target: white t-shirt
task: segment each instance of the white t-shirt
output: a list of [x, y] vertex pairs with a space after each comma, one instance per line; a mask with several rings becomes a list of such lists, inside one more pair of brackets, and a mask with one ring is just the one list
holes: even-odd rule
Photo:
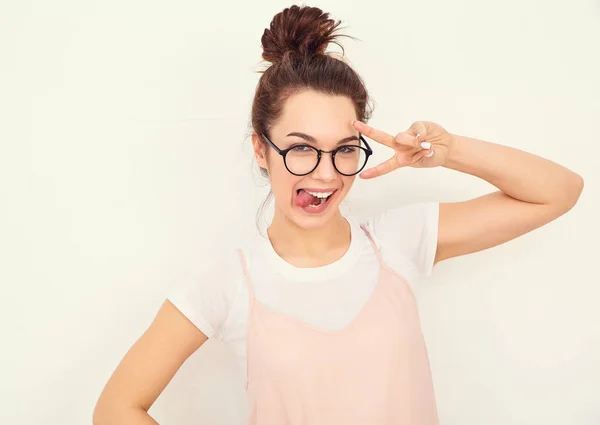
[[[313, 326], [331, 330], [341, 329], [351, 321], [368, 299], [376, 285], [379, 273], [379, 266], [376, 255], [357, 218], [346, 216], [351, 228], [351, 245], [342, 257], [333, 263], [318, 268], [298, 268], [286, 262], [275, 252], [268, 238], [258, 235], [242, 248], [257, 300], [276, 311], [295, 316]], [[246, 327], [249, 303], [249, 295], [238, 253], [233, 248], [218, 256], [217, 260], [200, 265], [200, 269], [173, 285], [167, 297], [177, 308], [209, 338], [217, 338], [231, 348], [236, 357], [242, 376], [246, 375]], [[385, 263], [406, 278], [413, 289], [417, 279], [431, 275], [437, 246], [439, 202], [423, 202], [390, 209], [363, 221], [380, 250]]]

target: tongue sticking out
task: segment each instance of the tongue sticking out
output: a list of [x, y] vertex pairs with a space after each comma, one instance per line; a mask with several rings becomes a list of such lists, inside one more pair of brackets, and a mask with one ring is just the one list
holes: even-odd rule
[[295, 200], [295, 205], [300, 207], [303, 208], [311, 204], [316, 205], [320, 203], [320, 199], [308, 193], [301, 189], [298, 194]]

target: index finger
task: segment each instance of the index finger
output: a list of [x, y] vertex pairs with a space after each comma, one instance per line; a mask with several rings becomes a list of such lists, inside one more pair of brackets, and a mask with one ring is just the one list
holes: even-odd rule
[[370, 126], [360, 121], [356, 120], [353, 123], [353, 127], [361, 133], [367, 136], [371, 139], [392, 148], [396, 145], [394, 136]]

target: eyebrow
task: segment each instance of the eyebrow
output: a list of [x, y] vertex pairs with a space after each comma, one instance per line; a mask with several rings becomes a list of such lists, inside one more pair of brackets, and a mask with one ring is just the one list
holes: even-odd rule
[[[294, 136], [297, 137], [301, 138], [305, 140], [313, 143], [317, 143], [317, 141], [314, 137], [304, 133], [298, 132], [291, 132], [293, 133], [289, 133], [286, 137]], [[360, 141], [359, 137], [357, 136], [349, 136], [337, 142], [338, 145], [344, 143], [355, 140]]]

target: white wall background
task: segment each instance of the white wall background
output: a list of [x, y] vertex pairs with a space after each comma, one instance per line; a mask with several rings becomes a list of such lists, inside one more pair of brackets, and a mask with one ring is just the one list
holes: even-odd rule
[[[90, 423], [95, 400], [117, 363], [151, 321], [171, 284], [214, 250], [255, 232], [254, 213], [268, 190], [252, 163], [247, 124], [261, 56], [260, 36], [274, 14], [292, 4], [284, 1], [236, 2], [107, 0], [101, 1], [4, 1], [0, 10], [0, 184], [2, 323], [0, 423], [21, 425]], [[415, 120], [434, 120], [450, 131], [531, 151], [578, 171], [587, 183], [576, 209], [550, 224], [502, 247], [439, 264], [433, 277], [420, 284], [419, 299], [443, 425], [600, 425], [600, 280], [598, 267], [600, 156], [600, 1], [460, 0], [375, 1], [321, 1], [313, 3], [345, 22], [346, 32], [362, 41], [343, 40], [349, 59], [364, 78], [377, 105], [371, 123], [390, 132], [404, 131]], [[244, 392], [233, 377], [225, 348], [211, 341], [189, 359], [149, 412], [162, 424], [242, 424]], [[442, 168], [431, 170], [403, 169], [375, 181], [357, 181], [346, 206], [359, 215], [419, 200], [462, 201], [494, 190], [489, 183]], [[375, 164], [389, 157], [387, 148], [376, 146]]]

